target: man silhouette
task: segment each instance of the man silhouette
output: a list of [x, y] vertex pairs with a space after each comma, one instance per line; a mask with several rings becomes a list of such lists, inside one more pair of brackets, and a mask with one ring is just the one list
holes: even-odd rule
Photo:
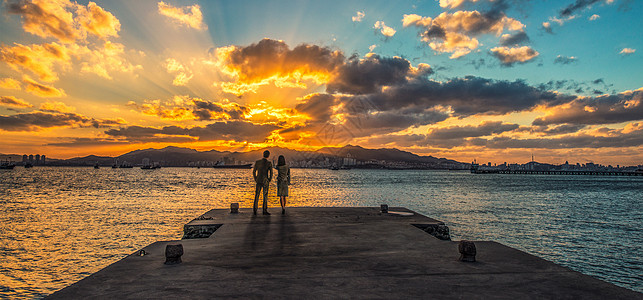
[[253, 170], [253, 176], [256, 183], [255, 198], [254, 197], [253, 214], [256, 215], [257, 213], [257, 209], [260, 192], [263, 192], [263, 215], [271, 215], [267, 210], [267, 204], [268, 192], [269, 184], [272, 178], [273, 173], [272, 170], [272, 163], [267, 159], [271, 153], [267, 150], [263, 152], [263, 158], [255, 162]]

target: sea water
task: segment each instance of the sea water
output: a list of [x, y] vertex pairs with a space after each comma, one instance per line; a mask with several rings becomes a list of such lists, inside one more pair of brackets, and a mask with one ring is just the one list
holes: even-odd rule
[[[643, 254], [643, 177], [485, 174], [473, 174], [461, 171], [401, 170], [347, 170], [293, 169], [289, 201], [290, 206], [378, 206], [385, 203], [391, 206], [403, 206], [446, 223], [451, 231], [452, 239], [493, 240], [620, 286], [643, 292]], [[183, 225], [211, 208], [227, 208], [231, 202], [239, 202], [242, 207], [251, 207], [254, 193], [251, 170], [200, 168], [165, 168], [154, 170], [101, 168], [39, 167], [28, 169], [17, 167], [13, 170], [0, 170], [0, 298], [40, 298], [79, 280], [155, 241], [181, 239]], [[275, 183], [270, 190], [271, 205], [279, 217]]]

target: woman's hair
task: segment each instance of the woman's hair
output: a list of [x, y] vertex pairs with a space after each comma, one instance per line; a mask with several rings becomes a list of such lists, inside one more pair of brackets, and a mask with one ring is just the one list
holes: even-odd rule
[[285, 157], [282, 155], [281, 154], [278, 158], [278, 161], [277, 166], [281, 166], [286, 164]]

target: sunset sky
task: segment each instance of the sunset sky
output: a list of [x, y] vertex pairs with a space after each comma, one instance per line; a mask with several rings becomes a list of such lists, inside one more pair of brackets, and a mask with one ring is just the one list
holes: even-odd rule
[[601, 0], [528, 1], [524, 0], [330, 1], [44, 1], [4, 1], [0, 9], [0, 154], [44, 154], [55, 159], [89, 155], [118, 155], [137, 149], [174, 146], [205, 150], [246, 151], [268, 146], [313, 150], [326, 146], [358, 145], [369, 148], [396, 148], [419, 154], [468, 161], [524, 163], [534, 154], [537, 161], [552, 163], [570, 162], [634, 165], [643, 163], [643, 1]]

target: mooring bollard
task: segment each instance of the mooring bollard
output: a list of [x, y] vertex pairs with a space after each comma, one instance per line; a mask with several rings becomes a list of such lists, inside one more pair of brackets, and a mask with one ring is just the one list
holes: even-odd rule
[[178, 264], [182, 262], [181, 257], [184, 253], [182, 244], [167, 244], [165, 253], [166, 259], [165, 264]]
[[382, 204], [381, 207], [381, 212], [384, 213], [388, 213], [388, 208], [389, 208], [387, 204]]
[[461, 240], [458, 245], [458, 249], [460, 253], [461, 254], [459, 259], [460, 261], [469, 262], [475, 262], [476, 250], [475, 244], [471, 241], [463, 240]]
[[238, 213], [239, 211], [239, 203], [231, 203], [230, 206], [230, 213]]

